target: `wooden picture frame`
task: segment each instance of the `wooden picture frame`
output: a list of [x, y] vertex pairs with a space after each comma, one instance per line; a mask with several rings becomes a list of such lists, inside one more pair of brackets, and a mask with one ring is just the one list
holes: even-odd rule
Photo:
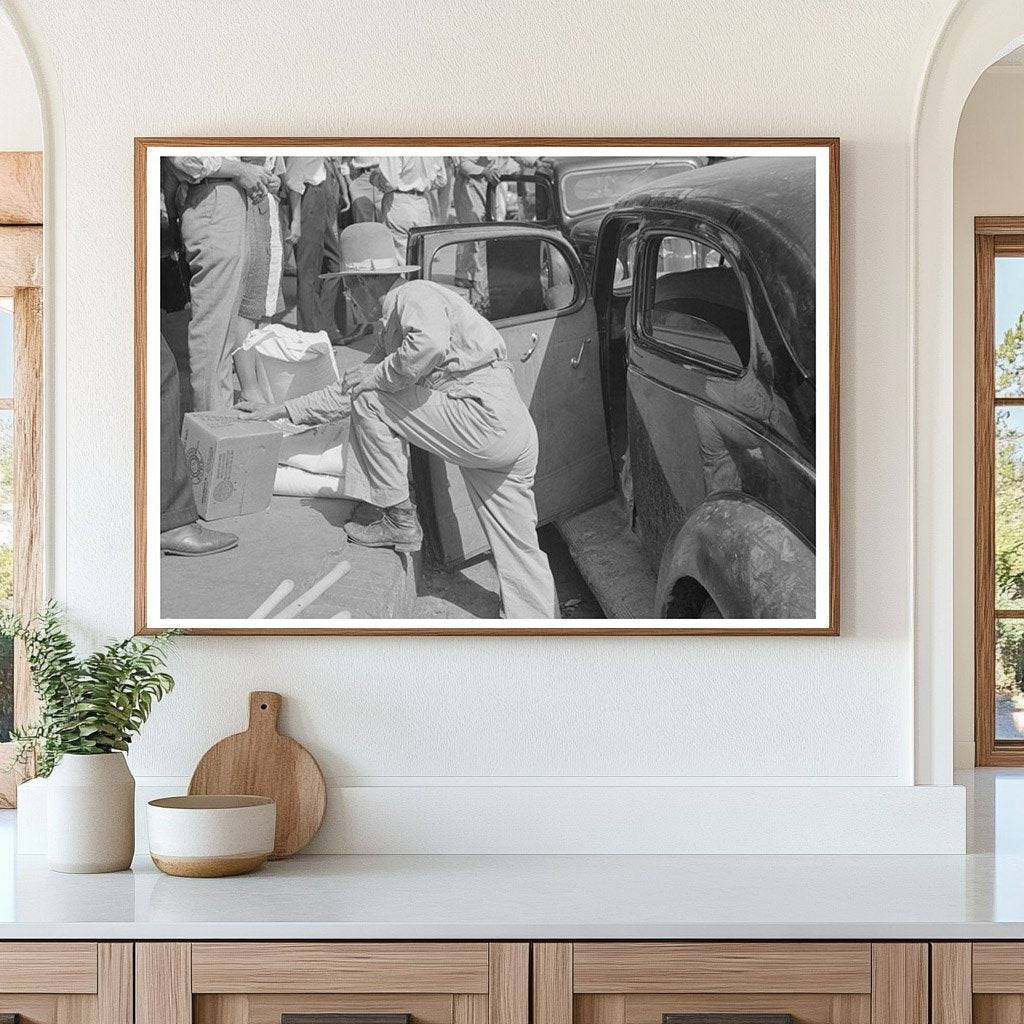
[[[33, 152], [0, 152], [0, 296], [14, 298], [14, 403], [0, 402], [0, 407], [15, 409], [14, 440], [14, 608], [23, 617], [29, 617], [41, 608], [43, 579], [42, 524], [43, 311], [42, 304], [43, 233], [42, 224], [42, 154]], [[14, 725], [26, 725], [35, 718], [37, 704], [21, 643], [15, 647], [14, 678]], [[32, 775], [32, 765], [11, 767], [15, 753], [14, 743], [0, 743], [0, 807], [15, 806], [17, 785]]]
[[[201, 635], [486, 636], [676, 636], [695, 635], [740, 636], [765, 635], [834, 636], [839, 634], [840, 598], [840, 449], [839, 426], [840, 366], [839, 343], [840, 312], [840, 146], [838, 138], [775, 138], [473, 137], [305, 138], [271, 137], [218, 138], [142, 137], [135, 139], [135, 481], [135, 617], [137, 633], [153, 633], [171, 625]], [[350, 622], [279, 625], [270, 619], [250, 626], [240, 619], [219, 626], [214, 618], [197, 622], [164, 618], [155, 607], [150, 570], [153, 558], [151, 487], [148, 482], [147, 451], [153, 451], [146, 394], [153, 381], [152, 301], [147, 283], [152, 281], [153, 236], [152, 161], [168, 151], [193, 150], [200, 153], [221, 150], [278, 151], [307, 146], [310, 152], [399, 150], [404, 147], [437, 147], [514, 152], [531, 148], [586, 147], [628, 152], [643, 148], [720, 151], [729, 155], [772, 150], [814, 154], [817, 160], [816, 224], [828, 226], [818, 239], [819, 296], [828, 296], [818, 309], [817, 356], [818, 376], [828, 376], [818, 407], [817, 465], [827, 464], [827, 486], [818, 486], [826, 508], [816, 504], [819, 544], [827, 537], [827, 554], [815, 559], [818, 597], [815, 618], [759, 627], [756, 619], [729, 620], [727, 625], [716, 627], [690, 621], [674, 627], [670, 618], [651, 618], [617, 625], [615, 619], [589, 620], [586, 626], [574, 626], [566, 618], [542, 625], [517, 626], [501, 620], [447, 624], [443, 619], [388, 625], [386, 620]]]

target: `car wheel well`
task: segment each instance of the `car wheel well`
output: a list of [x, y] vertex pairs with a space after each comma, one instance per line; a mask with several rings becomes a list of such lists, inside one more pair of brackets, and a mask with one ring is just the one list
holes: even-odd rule
[[695, 619], [708, 618], [723, 618], [722, 613], [714, 599], [698, 580], [692, 577], [682, 577], [676, 581], [669, 593], [663, 614], [665, 618]]

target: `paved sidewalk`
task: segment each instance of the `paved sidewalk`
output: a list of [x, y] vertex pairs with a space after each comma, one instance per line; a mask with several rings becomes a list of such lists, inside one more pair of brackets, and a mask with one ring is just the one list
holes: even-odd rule
[[405, 616], [413, 585], [411, 562], [389, 549], [370, 549], [347, 543], [342, 526], [349, 517], [352, 503], [344, 500], [274, 497], [267, 512], [216, 521], [210, 526], [239, 534], [239, 547], [222, 554], [198, 558], [165, 557], [161, 558], [161, 611], [166, 618], [247, 618], [285, 579], [294, 581], [294, 590], [279, 606], [279, 610], [303, 593], [344, 559], [354, 568], [301, 613], [300, 618], [330, 618], [347, 611], [351, 618], [392, 618]]

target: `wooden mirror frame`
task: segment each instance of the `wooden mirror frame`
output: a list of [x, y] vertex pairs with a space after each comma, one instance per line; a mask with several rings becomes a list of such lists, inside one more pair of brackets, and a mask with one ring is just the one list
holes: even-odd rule
[[[15, 408], [14, 445], [14, 606], [23, 617], [38, 611], [42, 598], [42, 484], [41, 461], [42, 421], [42, 284], [43, 250], [42, 207], [42, 154], [33, 152], [0, 152], [0, 297], [14, 298], [14, 403], [5, 402], [0, 408]], [[18, 647], [14, 663], [14, 718], [16, 726], [33, 720], [37, 709], [23, 650]], [[15, 745], [0, 743], [0, 807], [14, 807], [18, 784], [33, 774], [31, 766], [12, 767]]]

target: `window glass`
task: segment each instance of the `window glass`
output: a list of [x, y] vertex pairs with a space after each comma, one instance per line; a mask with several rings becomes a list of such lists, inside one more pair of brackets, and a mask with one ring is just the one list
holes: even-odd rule
[[620, 235], [614, 277], [614, 288], [619, 289], [626, 289], [631, 287], [635, 269], [635, 261], [638, 237], [636, 224], [623, 229]]
[[567, 172], [561, 178], [561, 191], [563, 212], [572, 217], [585, 212], [608, 208], [628, 192], [662, 178], [669, 177], [693, 168], [694, 163], [653, 159], [639, 163], [600, 168], [584, 168]]
[[995, 258], [995, 302], [994, 317], [996, 328], [994, 341], [995, 345], [995, 392], [997, 397], [1024, 397], [1024, 302], [1024, 258], [1013, 256]]
[[995, 695], [995, 732], [997, 740], [1024, 740], [1024, 624], [1020, 620], [996, 619]]
[[429, 279], [451, 288], [466, 299], [486, 317], [493, 321], [569, 308], [577, 302], [577, 282], [567, 259], [558, 247], [541, 238], [511, 236], [451, 243], [439, 248], [433, 257], [427, 275]]
[[666, 236], [654, 243], [656, 256], [645, 332], [657, 342], [686, 355], [694, 356], [705, 362], [712, 362], [728, 370], [741, 371], [748, 360], [750, 344], [747, 311], [738, 275], [719, 252], [701, 243], [682, 237]]
[[14, 370], [13, 347], [13, 323], [12, 300], [8, 299], [0, 299], [0, 398], [9, 398], [13, 396], [13, 376]]
[[504, 180], [496, 187], [488, 190], [488, 201], [487, 219], [491, 221], [503, 221], [508, 220], [526, 223], [548, 223], [551, 217], [550, 186], [546, 180], [540, 180], [530, 177], [523, 177], [515, 180]]
[[[0, 410], [0, 607], [10, 609], [13, 604], [13, 490], [14, 415], [12, 410]], [[7, 742], [13, 723], [13, 644], [8, 638], [0, 638], [0, 742]]]
[[1024, 291], [1024, 257], [1000, 256], [995, 259], [994, 296], [994, 378], [993, 382], [994, 442], [993, 516], [994, 566], [987, 567], [993, 578], [995, 614], [995, 739], [1024, 741], [1024, 620], [1018, 617], [1024, 609], [1024, 404]]
[[995, 424], [995, 604], [996, 609], [1024, 609], [1024, 408], [1018, 406], [996, 407]]

